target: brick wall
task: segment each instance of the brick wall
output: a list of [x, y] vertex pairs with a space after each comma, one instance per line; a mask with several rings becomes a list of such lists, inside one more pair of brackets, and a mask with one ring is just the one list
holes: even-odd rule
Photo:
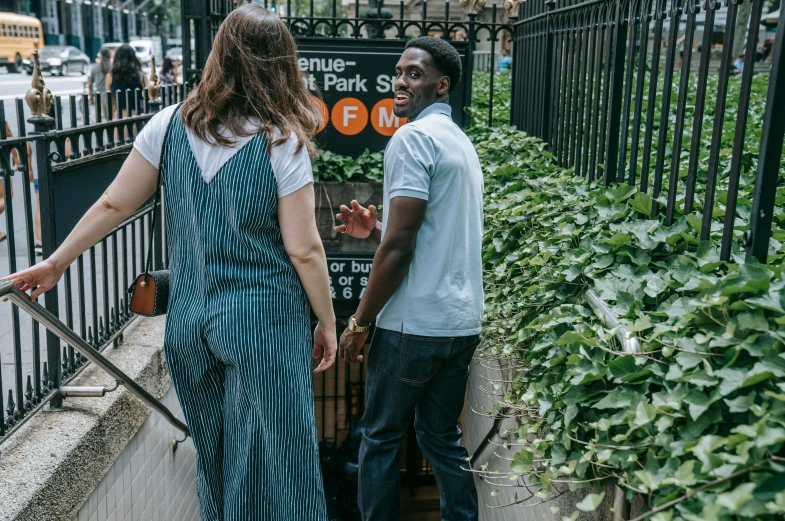
[[[172, 453], [172, 442], [175, 438], [182, 439], [182, 434], [171, 426], [157, 412], [152, 412], [141, 428], [131, 440], [88, 500], [82, 507], [74, 521], [199, 521], [200, 517], [195, 487], [195, 451], [191, 439], [179, 445], [176, 453]], [[182, 414], [173, 388], [170, 388], [161, 401], [182, 420]]]

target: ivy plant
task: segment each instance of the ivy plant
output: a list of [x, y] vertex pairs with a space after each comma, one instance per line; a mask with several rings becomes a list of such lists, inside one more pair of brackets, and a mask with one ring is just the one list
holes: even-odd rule
[[[523, 476], [538, 487], [499, 493], [510, 503], [544, 500], [560, 482], [572, 488], [597, 487], [577, 508], [587, 512], [599, 506], [602, 486], [618, 482], [630, 497], [643, 496], [648, 517], [660, 521], [782, 519], [785, 512], [785, 286], [783, 279], [782, 212], [778, 210], [768, 264], [747, 260], [738, 244], [749, 215], [756, 151], [754, 137], [748, 140], [749, 161], [743, 174], [732, 262], [720, 261], [719, 245], [724, 209], [722, 199], [712, 214], [716, 224], [708, 241], [700, 241], [701, 209], [666, 227], [658, 214], [651, 218], [652, 196], [626, 184], [609, 187], [589, 183], [569, 169], [558, 166], [544, 143], [508, 127], [478, 127], [470, 131], [486, 172], [486, 224], [484, 258], [486, 288], [485, 359], [507, 368], [504, 379], [491, 383], [497, 404], [494, 412], [517, 419], [508, 446], [514, 454], [508, 470], [480, 467], [485, 480], [507, 486], [522, 483]], [[640, 354], [622, 353], [614, 334], [588, 306], [584, 294], [593, 288], [629, 330], [641, 338], [644, 350]], [[785, 190], [778, 188], [778, 203], [785, 201]]]

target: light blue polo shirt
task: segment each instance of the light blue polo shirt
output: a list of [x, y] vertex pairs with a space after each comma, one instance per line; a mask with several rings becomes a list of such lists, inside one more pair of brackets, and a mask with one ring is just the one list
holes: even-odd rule
[[377, 318], [377, 327], [409, 334], [433, 337], [456, 337], [480, 334], [483, 309], [481, 251], [483, 228], [483, 178], [479, 160], [472, 144], [464, 133], [452, 120], [450, 105], [437, 103], [428, 107], [413, 121], [399, 128], [386, 147], [384, 159], [383, 238], [386, 231], [390, 199], [402, 196], [428, 200], [425, 218], [417, 235], [415, 250], [408, 273]]

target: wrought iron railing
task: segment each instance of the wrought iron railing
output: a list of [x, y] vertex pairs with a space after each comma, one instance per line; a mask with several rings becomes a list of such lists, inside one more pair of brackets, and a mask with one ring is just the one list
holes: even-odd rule
[[[785, 105], [785, 23], [781, 20], [770, 56], [758, 50], [759, 27], [765, 0], [700, 1], [696, 0], [547, 0], [543, 2], [519, 2], [519, 20], [514, 26], [514, 91], [511, 117], [516, 126], [547, 141], [559, 162], [587, 178], [635, 185], [652, 196], [651, 218], [662, 216], [668, 226], [680, 217], [701, 212], [701, 240], [709, 239], [716, 211], [724, 214], [721, 243], [721, 260], [730, 260], [735, 242], [742, 242], [748, 253], [765, 262], [770, 239], [775, 196], [781, 162], [784, 127], [781, 108]], [[748, 124], [754, 74], [768, 75], [768, 90], [756, 177], [748, 137], [756, 135]], [[738, 219], [739, 186], [756, 178], [748, 230], [743, 239], [735, 235]], [[742, 4], [751, 4], [751, 16], [746, 28], [746, 47], [743, 60], [733, 54], [736, 24]], [[721, 34], [714, 22], [720, 11], [727, 16]], [[728, 96], [731, 86], [738, 94], [738, 102]], [[698, 61], [698, 75], [691, 72], [692, 61]], [[719, 44], [723, 47], [718, 56], [710, 50]]]
[[[157, 399], [114, 365], [100, 353], [77, 334], [39, 304], [30, 300], [28, 296], [10, 282], [4, 280], [0, 285], [0, 299], [8, 298], [16, 306], [26, 311], [50, 332], [69, 345], [71, 349], [77, 350], [81, 357], [92, 362], [105, 371], [115, 379], [117, 385], [110, 389], [103, 387], [71, 387], [61, 386], [57, 391], [64, 397], [99, 397], [115, 390], [121, 385], [161, 415], [171, 424], [186, 436], [191, 436], [187, 426]], [[6, 438], [23, 423], [19, 422], [5, 434]], [[174, 440], [174, 451], [178, 445], [182, 440]]]
[[[51, 255], [76, 222], [112, 180], [132, 145], [133, 138], [160, 104], [148, 102], [147, 91], [96, 95], [97, 109], [83, 111], [81, 122], [77, 115], [77, 106], [90, 107], [87, 94], [79, 100], [73, 95], [68, 97], [69, 114], [64, 114], [62, 97], [55, 95], [44, 117], [30, 117], [31, 130], [24, 121], [24, 101], [15, 99], [16, 125], [9, 124], [14, 137], [7, 136], [4, 106], [0, 103], [0, 177], [4, 187], [6, 242], [0, 246], [7, 257], [0, 261], [0, 276], [20, 271]], [[149, 204], [121, 224], [68, 268], [58, 286], [44, 295], [45, 308], [52, 316], [61, 318], [85, 343], [98, 351], [121, 343], [124, 330], [134, 317], [129, 310], [125, 291], [145, 261], [149, 220], [155, 210]], [[88, 360], [73, 344], [65, 344], [51, 331], [46, 331], [34, 317], [20, 316], [18, 306], [0, 306], [0, 394], [5, 404], [5, 414], [0, 423], [0, 442], [4, 441], [11, 430], [23, 422], [45, 401], [59, 407], [62, 397], [58, 390], [77, 374]], [[154, 259], [158, 267], [164, 265], [166, 259], [162, 228], [158, 228]], [[164, 88], [163, 105], [171, 104], [184, 97], [184, 87]], [[38, 204], [30, 173], [32, 168], [39, 186]], [[36, 212], [40, 212], [40, 233], [36, 229]], [[41, 244], [41, 258], [36, 253], [36, 242]], [[122, 94], [126, 104], [118, 103]]]
[[[496, 3], [483, 8], [487, 2], [480, 0], [461, 0], [467, 13], [458, 20], [451, 16], [460, 8], [448, 0], [443, 3], [443, 13], [436, 18], [428, 14], [429, 1], [423, 0], [419, 13], [409, 13], [404, 0], [386, 7], [383, 0], [378, 0], [373, 8], [361, 7], [358, 0], [344, 13], [344, 6], [337, 0], [331, 0], [322, 14], [318, 13], [312, 0], [305, 14], [293, 13], [291, 0], [287, 0], [284, 13], [280, 16], [298, 40], [323, 39], [380, 39], [404, 41], [417, 36], [428, 35], [437, 36], [449, 41], [468, 42], [468, 71], [476, 70], [474, 63], [474, 53], [478, 43], [487, 43], [490, 47], [484, 52], [491, 56], [499, 52], [509, 39], [511, 25], [504, 12]], [[198, 82], [213, 41], [221, 22], [234, 8], [242, 3], [234, 0], [182, 0], [183, 35], [183, 63], [194, 64], [192, 68], [186, 68], [185, 76], [192, 83]], [[490, 66], [490, 93], [488, 117], [488, 125], [493, 123], [493, 90], [495, 70]], [[471, 106], [471, 73], [465, 75], [468, 81], [464, 106]], [[277, 10], [282, 11], [285, 4], [277, 4]], [[263, 0], [262, 5], [268, 8], [268, 0]], [[193, 38], [195, 44], [192, 49], [190, 43]]]

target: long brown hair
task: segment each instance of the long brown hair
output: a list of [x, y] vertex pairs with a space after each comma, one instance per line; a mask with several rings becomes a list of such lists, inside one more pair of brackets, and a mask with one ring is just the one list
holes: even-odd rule
[[[297, 63], [296, 43], [285, 25], [278, 17], [259, 5], [246, 4], [231, 12], [222, 24], [215, 38], [212, 51], [206, 63], [200, 85], [187, 97], [180, 114], [185, 125], [198, 139], [209, 144], [230, 147], [237, 143], [233, 136], [247, 136], [264, 130], [270, 149], [286, 142], [293, 132], [298, 138], [298, 153], [305, 145], [312, 158], [315, 152], [311, 139], [320, 126], [322, 117], [305, 84]], [[243, 126], [249, 120], [259, 119], [259, 128], [248, 131]], [[283, 133], [278, 140], [273, 140], [275, 126]], [[230, 137], [219, 134], [219, 126], [227, 129]]]

